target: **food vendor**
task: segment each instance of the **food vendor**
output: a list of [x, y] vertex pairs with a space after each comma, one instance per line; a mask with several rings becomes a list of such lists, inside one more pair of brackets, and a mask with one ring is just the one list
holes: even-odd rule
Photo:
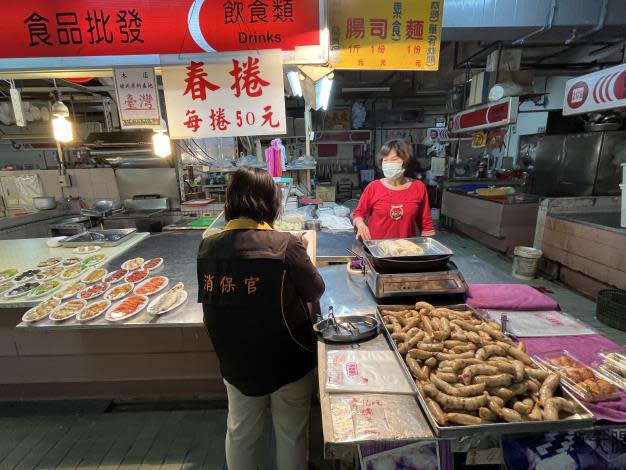
[[226, 459], [229, 470], [247, 470], [257, 468], [256, 451], [264, 430], [266, 409], [270, 408], [275, 432], [277, 468], [283, 470], [307, 468], [309, 410], [316, 363], [316, 340], [306, 302], [318, 301], [325, 289], [324, 282], [306, 252], [307, 239], [271, 229], [281, 207], [280, 192], [269, 173], [257, 168], [242, 167], [231, 177], [227, 188], [224, 213], [227, 223], [223, 232], [205, 238], [200, 247], [197, 262], [199, 301], [203, 303], [204, 322], [216, 350], [228, 397], [228, 411], [226, 441]]
[[411, 179], [405, 176], [405, 172], [410, 168], [413, 160], [413, 154], [411, 146], [408, 142], [401, 140], [390, 140], [383, 144], [377, 158], [381, 161], [384, 178], [371, 182], [365, 189], [353, 214], [353, 220], [357, 238], [364, 240], [398, 238], [409, 238], [417, 236], [431, 237], [435, 235], [430, 212], [426, 187], [421, 181]]

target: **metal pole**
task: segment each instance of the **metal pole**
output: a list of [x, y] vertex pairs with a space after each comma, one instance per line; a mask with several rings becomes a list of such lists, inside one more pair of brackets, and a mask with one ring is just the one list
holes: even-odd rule
[[311, 156], [311, 141], [310, 136], [312, 129], [312, 124], [311, 107], [305, 105], [304, 115], [305, 125], [305, 153], [307, 156]]

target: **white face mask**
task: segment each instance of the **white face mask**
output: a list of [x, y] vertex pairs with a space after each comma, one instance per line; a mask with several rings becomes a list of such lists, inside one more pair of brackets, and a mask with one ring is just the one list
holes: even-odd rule
[[403, 165], [402, 163], [392, 162], [387, 163], [383, 161], [382, 168], [384, 176], [389, 179], [394, 179], [403, 176], [404, 172]]

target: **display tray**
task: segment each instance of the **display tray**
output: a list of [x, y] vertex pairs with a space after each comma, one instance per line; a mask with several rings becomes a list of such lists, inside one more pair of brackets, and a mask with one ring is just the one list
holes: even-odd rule
[[110, 247], [116, 246], [122, 243], [132, 234], [137, 231], [134, 227], [127, 229], [101, 230], [92, 230], [83, 232], [67, 238], [59, 243], [64, 247], [76, 247], [84, 245], [96, 245]]
[[[412, 260], [417, 261], [423, 261], [432, 259], [448, 258], [454, 254], [451, 250], [439, 242], [429, 237], [413, 237], [415, 238], [379, 240], [365, 240], [364, 243], [374, 258], [385, 259], [392, 259], [406, 261]], [[382, 250], [380, 245], [385, 242], [399, 241], [400, 240], [412, 243], [422, 249], [423, 253], [419, 255], [397, 256], [391, 256], [387, 254]]]
[[[473, 434], [479, 433], [496, 435], [503, 434], [545, 432], [551, 431], [580, 429], [591, 426], [595, 421], [594, 415], [574, 396], [561, 385], [558, 389], [563, 397], [571, 400], [577, 408], [578, 412], [564, 419], [545, 421], [531, 421], [494, 423], [475, 425], [462, 425], [440, 426], [436, 421], [426, 404], [425, 398], [416, 385], [415, 381], [404, 359], [398, 350], [390, 334], [384, 326], [384, 321], [382, 317], [382, 310], [402, 310], [413, 309], [414, 305], [377, 305], [377, 312], [378, 319], [383, 326], [382, 332], [402, 366], [405, 373], [409, 379], [411, 386], [423, 412], [437, 437], [442, 438], [455, 438], [466, 437]], [[477, 318], [482, 318], [476, 310], [465, 303], [446, 307], [446, 308], [459, 311], [472, 311]]]

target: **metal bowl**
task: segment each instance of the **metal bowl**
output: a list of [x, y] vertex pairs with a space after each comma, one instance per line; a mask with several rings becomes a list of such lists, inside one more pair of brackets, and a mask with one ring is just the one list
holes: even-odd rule
[[54, 197], [34, 197], [32, 198], [34, 206], [37, 210], [50, 210], [56, 208], [57, 202]]

